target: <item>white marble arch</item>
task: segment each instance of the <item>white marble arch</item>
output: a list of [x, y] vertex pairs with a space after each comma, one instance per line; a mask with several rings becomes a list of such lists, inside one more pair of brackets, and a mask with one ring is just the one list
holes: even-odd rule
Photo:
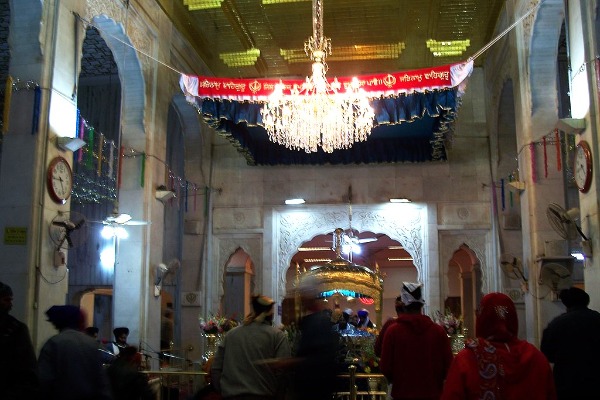
[[463, 244], [469, 247], [475, 254], [480, 263], [481, 279], [481, 287], [480, 289], [483, 294], [499, 290], [499, 271], [494, 260], [491, 236], [491, 230], [451, 230], [440, 232], [439, 236], [440, 269], [445, 273], [440, 274], [441, 283], [440, 294], [441, 299], [445, 299], [449, 290], [448, 287], [448, 280], [446, 272], [447, 266], [456, 250]]
[[[329, 206], [322, 206], [305, 206], [294, 208], [279, 208], [273, 209], [270, 227], [273, 246], [270, 246], [270, 252], [265, 251], [265, 265], [274, 265], [271, 277], [271, 290], [277, 300], [281, 303], [286, 295], [286, 272], [290, 266], [291, 259], [303, 243], [324, 232], [330, 232], [339, 227], [348, 228], [348, 205]], [[426, 204], [408, 203], [410, 204], [391, 204], [363, 206], [357, 205], [352, 206], [353, 214], [352, 226], [360, 231], [370, 231], [385, 234], [401, 243], [413, 258], [417, 271], [419, 281], [427, 281], [429, 274], [429, 248], [436, 248], [435, 243], [432, 247], [430, 241], [438, 239], [428, 237], [428, 213]], [[426, 287], [425, 294], [427, 300], [429, 291]]]

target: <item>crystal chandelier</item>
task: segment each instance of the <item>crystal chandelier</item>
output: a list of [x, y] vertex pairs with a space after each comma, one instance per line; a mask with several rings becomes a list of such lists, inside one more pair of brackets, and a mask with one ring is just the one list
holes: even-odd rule
[[[313, 35], [305, 43], [305, 52], [312, 62], [312, 76], [308, 77], [302, 85], [295, 84], [292, 88], [286, 88], [282, 81], [278, 84], [261, 111], [262, 119], [270, 140], [295, 150], [304, 150], [308, 153], [316, 152], [320, 145], [325, 152], [331, 153], [336, 149], [346, 149], [352, 147], [353, 143], [367, 140], [373, 126], [374, 112], [363, 89], [356, 78], [347, 84], [344, 92], [341, 91], [342, 84], [335, 78], [331, 83], [326, 79], [327, 65], [325, 61], [326, 56], [331, 54], [331, 40], [323, 36], [323, 9], [322, 0], [312, 0], [313, 22]], [[285, 89], [290, 90], [290, 94], [284, 94]]]

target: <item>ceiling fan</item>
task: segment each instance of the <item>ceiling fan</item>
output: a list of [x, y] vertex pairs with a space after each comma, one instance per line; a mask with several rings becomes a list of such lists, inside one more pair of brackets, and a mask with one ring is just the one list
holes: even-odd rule
[[104, 225], [104, 227], [101, 233], [104, 238], [108, 239], [115, 236], [121, 238], [127, 238], [128, 234], [123, 227], [128, 226], [134, 226], [149, 225], [148, 221], [133, 220], [130, 214], [120, 213], [118, 209], [118, 202], [115, 202], [111, 214], [101, 221], [90, 221], [92, 222]]
[[376, 237], [360, 238], [358, 236], [358, 230], [352, 228], [352, 219], [353, 215], [352, 210], [352, 186], [350, 185], [348, 189], [348, 207], [349, 229], [344, 230], [344, 234], [343, 239], [347, 244], [353, 245], [357, 245], [376, 241], [377, 239]]
[[94, 222], [101, 223], [105, 225], [119, 226], [124, 225], [136, 226], [142, 225], [146, 225], [150, 222], [147, 221], [133, 220], [130, 214], [123, 213], [119, 213], [118, 202], [115, 202], [113, 209], [110, 215], [107, 216], [104, 220], [100, 221], [92, 221]]

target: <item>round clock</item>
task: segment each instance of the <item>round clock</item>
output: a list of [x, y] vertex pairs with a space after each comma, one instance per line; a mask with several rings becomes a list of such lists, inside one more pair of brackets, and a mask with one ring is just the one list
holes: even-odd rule
[[582, 140], [577, 144], [574, 161], [574, 177], [576, 185], [581, 193], [585, 193], [588, 191], [591, 185], [592, 177], [592, 163], [590, 146], [586, 141]]
[[47, 183], [49, 194], [53, 201], [60, 204], [65, 204], [67, 199], [70, 197], [73, 183], [72, 171], [68, 162], [65, 158], [58, 156], [51, 161], [47, 172]]

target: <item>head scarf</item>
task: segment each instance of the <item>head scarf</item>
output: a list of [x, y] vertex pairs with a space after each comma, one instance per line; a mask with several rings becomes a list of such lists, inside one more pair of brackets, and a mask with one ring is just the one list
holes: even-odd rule
[[506, 295], [502, 293], [490, 293], [482, 298], [478, 315], [476, 321], [476, 336], [488, 340], [496, 342], [507, 342], [517, 337], [518, 331], [518, 319], [515, 307], [513, 301]]
[[123, 334], [124, 334], [128, 336], [129, 334], [129, 329], [126, 327], [118, 327], [113, 330], [114, 337], [117, 338]]
[[0, 282], [0, 297], [11, 296], [13, 296], [13, 292], [10, 286]]
[[67, 328], [79, 330], [83, 330], [83, 323], [85, 319], [83, 314], [79, 307], [71, 305], [56, 305], [49, 308], [46, 312], [48, 319], [59, 331]]
[[400, 297], [403, 304], [408, 306], [413, 303], [419, 303], [424, 304], [425, 302], [422, 296], [422, 289], [423, 285], [422, 283], [408, 282], [403, 282], [403, 284]]
[[579, 307], [586, 307], [589, 305], [590, 299], [589, 295], [583, 290], [579, 288], [575, 287], [570, 287], [572, 288], [565, 289], [560, 292], [559, 296], [562, 302], [567, 308], [567, 309]]
[[244, 320], [244, 325], [247, 325], [255, 321], [259, 322], [263, 322], [268, 315], [272, 313], [273, 306], [276, 302], [272, 299], [264, 295], [256, 295], [251, 298], [252, 311]]

